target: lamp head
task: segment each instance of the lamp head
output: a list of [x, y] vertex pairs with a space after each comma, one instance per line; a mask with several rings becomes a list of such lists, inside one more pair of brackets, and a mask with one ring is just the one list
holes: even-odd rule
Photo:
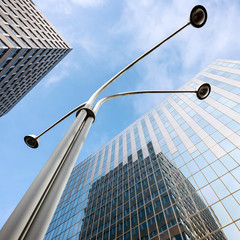
[[192, 10], [190, 14], [190, 21], [192, 25], [193, 26], [197, 28], [200, 28], [206, 23], [207, 19], [207, 13], [206, 9], [202, 6], [200, 5], [196, 5]]
[[38, 140], [37, 136], [33, 135], [28, 135], [24, 137], [24, 140], [27, 145], [32, 148], [38, 148], [39, 144], [39, 138]]
[[202, 100], [208, 97], [211, 91], [211, 87], [210, 84], [206, 83], [205, 83], [201, 85], [198, 89], [196, 93], [198, 98], [198, 99]]

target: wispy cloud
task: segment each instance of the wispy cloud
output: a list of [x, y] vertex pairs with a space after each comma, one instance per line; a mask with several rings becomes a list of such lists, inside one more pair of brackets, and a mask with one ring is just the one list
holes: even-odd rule
[[74, 34], [75, 38], [75, 39], [72, 40], [73, 44], [79, 45], [81, 49], [82, 47], [87, 53], [93, 57], [96, 57], [98, 55], [99, 49], [101, 49], [99, 45], [96, 41], [87, 35], [83, 36], [78, 36], [78, 34]]
[[64, 72], [60, 72], [62, 73], [51, 75], [53, 76], [48, 77], [45, 83], [46, 88], [47, 87], [60, 81], [65, 77], [68, 75]]
[[54, 71], [51, 71], [47, 77], [46, 77], [44, 82], [43, 83], [45, 87], [49, 87], [67, 78], [70, 74], [70, 68], [68, 67], [72, 66], [72, 65], [69, 60], [68, 61], [62, 62], [57, 66], [55, 67]]
[[[201, 70], [209, 63], [218, 58], [237, 58], [240, 51], [240, 46], [238, 43], [240, 35], [240, 31], [238, 25], [240, 18], [239, 14], [240, 6], [236, 1], [232, 2], [230, 7], [228, 1], [202, 1], [201, 3], [207, 8], [208, 14], [208, 20], [206, 25], [201, 29], [197, 29], [189, 27], [161, 47], [146, 60], [141, 63], [142, 78], [137, 87], [143, 89], [149, 88], [158, 89], [177, 88]], [[190, 1], [185, 0], [179, 1], [175, 0], [167, 2], [152, 0], [133, 0], [131, 1], [125, 1], [125, 8], [121, 18], [115, 29], [121, 34], [125, 34], [130, 36], [131, 42], [128, 44], [129, 52], [136, 51], [145, 51], [183, 25], [188, 22], [188, 16], [193, 6], [200, 3], [196, 1]], [[150, 97], [140, 97], [134, 104], [136, 112], [143, 113], [146, 109], [159, 101], [159, 97], [155, 96]]]
[[[156, 58], [150, 58], [144, 65], [143, 63], [144, 71], [140, 74], [143, 76], [140, 80], [136, 87], [138, 88], [136, 89], [146, 90], [144, 89], [167, 90], [174, 89], [174, 85], [175, 79], [170, 79], [169, 76], [169, 70], [173, 67], [172, 64], [164, 63], [165, 62], [159, 63]], [[166, 95], [164, 94], [150, 94], [146, 95], [142, 95], [136, 98], [134, 102], [134, 107], [137, 114], [142, 114], [147, 111], [154, 105], [158, 104]]]
[[108, 0], [49, 0], [46, 2], [47, 1], [34, 0], [35, 4], [41, 9], [45, 11], [43, 12], [51, 11], [54, 9], [55, 14], [56, 12], [61, 13], [65, 15], [70, 15], [76, 10], [76, 6], [82, 7], [85, 8], [92, 8], [101, 6], [105, 4]]
[[79, 5], [86, 8], [87, 7], [97, 7], [102, 5], [107, 1], [105, 0], [71, 0], [71, 2]]
[[71, 3], [71, 1], [65, 0], [50, 0], [46, 1], [36, 0], [34, 2], [39, 9], [45, 13], [49, 12], [54, 14], [59, 13], [66, 15], [70, 15], [74, 9]]
[[[70, 27], [66, 26], [65, 33], [73, 47], [84, 50], [91, 58], [104, 60], [105, 52], [112, 52], [108, 57], [108, 68], [113, 68], [132, 58], [133, 55], [138, 56], [163, 39], [183, 25], [188, 21], [190, 11], [194, 5], [199, 4], [198, 1], [178, 0], [167, 1], [169, 2], [153, 0], [133, 0], [129, 1], [125, 0], [115, 20], [115, 24], [110, 24], [108, 30], [103, 28], [104, 23], [99, 25], [99, 29], [94, 28], [93, 22], [88, 18], [76, 18], [76, 13], [81, 8], [87, 8], [100, 7], [109, 0], [49, 0], [51, 6], [56, 5], [59, 11], [63, 11], [67, 14], [74, 12], [73, 18], [80, 21]], [[166, 43], [140, 63], [140, 67], [136, 68], [139, 73], [140, 78], [136, 86], [137, 89], [176, 89], [181, 85], [192, 77], [208, 64], [217, 58], [238, 58], [237, 53], [240, 49], [238, 42], [240, 35], [237, 24], [240, 20], [239, 12], [240, 8], [237, 1], [232, 1], [230, 6], [228, 1], [211, 1], [203, 0], [201, 3], [207, 8], [208, 14], [208, 20], [206, 25], [201, 29], [196, 29], [190, 26], [182, 32]], [[138, 97], [134, 104], [136, 112], [143, 112], [151, 106], [159, 101], [159, 96], [149, 96]], [[62, 72], [56, 76], [50, 76], [47, 85], [57, 82], [66, 77], [66, 73]], [[114, 44], [114, 40], [120, 41], [114, 45], [110, 44], [111, 40]]]

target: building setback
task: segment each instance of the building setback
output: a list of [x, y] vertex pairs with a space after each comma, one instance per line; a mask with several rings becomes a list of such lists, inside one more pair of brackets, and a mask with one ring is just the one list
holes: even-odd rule
[[46, 234], [45, 240], [54, 239], [150, 239], [190, 239], [235, 240], [240, 239], [240, 75], [240, 61], [230, 60], [216, 60], [184, 85], [181, 89], [196, 89], [205, 82], [211, 83], [212, 91], [209, 97], [203, 101], [198, 100], [194, 94], [171, 94], [163, 101], [78, 165], [73, 170]]
[[0, 116], [4, 115], [12, 108], [59, 62], [71, 51], [71, 46], [62, 37], [46, 18], [42, 14], [31, 0], [1, 0], [0, 3], [0, 84]]

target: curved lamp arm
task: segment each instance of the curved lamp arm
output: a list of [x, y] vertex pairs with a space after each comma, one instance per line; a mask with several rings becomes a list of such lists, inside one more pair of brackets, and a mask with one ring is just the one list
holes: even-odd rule
[[72, 114], [86, 105], [86, 101], [85, 103], [83, 103], [72, 110], [65, 115], [57, 121], [44, 131], [40, 134], [37, 136], [35, 137], [38, 138], [44, 134], [55, 126], [68, 117]]
[[39, 141], [38, 138], [47, 132], [58, 124], [65, 119], [75, 112], [80, 109], [86, 105], [86, 101], [85, 103], [83, 103], [72, 110], [65, 115], [53, 124], [48, 128], [38, 135], [39, 136], [33, 135], [28, 135], [24, 137], [24, 140], [27, 145], [33, 148], [35, 148], [39, 145]]
[[160, 46], [171, 38], [186, 27], [191, 24], [192, 26], [196, 28], [200, 28], [206, 23], [207, 17], [207, 13], [206, 9], [202, 6], [200, 5], [196, 5], [192, 10], [190, 14], [189, 21], [188, 23], [187, 23], [169, 36], [162, 41], [146, 52], [131, 63], [124, 68], [109, 80], [103, 85], [91, 96], [87, 102], [86, 107], [91, 109], [94, 102], [101, 93], [111, 84], [119, 77], [125, 72], [132, 67], [138, 62]]
[[135, 65], [135, 64], [148, 55], [153, 51], [156, 49], [165, 42], [171, 38], [186, 27], [186, 26], [190, 25], [190, 22], [189, 22], [186, 24], [168, 37], [166, 38], [162, 41], [146, 52], [128, 65], [119, 72], [109, 80], [103, 85], [92, 95], [88, 101], [89, 105], [88, 107], [92, 107], [92, 105], [98, 96], [111, 84], [119, 77], [125, 72]]
[[125, 92], [116, 94], [103, 98], [97, 102], [93, 109], [94, 114], [96, 115], [98, 111], [102, 104], [110, 100], [120, 97], [124, 96], [141, 94], [160, 93], [196, 93], [198, 99], [202, 100], [206, 98], [210, 94], [211, 90], [211, 86], [207, 83], [204, 83], [196, 90], [155, 90], [134, 91], [129, 92]]
[[[29, 135], [24, 137], [24, 140], [27, 145], [35, 149], [39, 144], [38, 138], [69, 116], [76, 111], [84, 107], [91, 111], [93, 105], [98, 96], [112, 83], [125, 72], [133, 66], [138, 62], [149, 54], [171, 38], [186, 27], [191, 24], [193, 27], [198, 28], [202, 27], [206, 23], [207, 17], [207, 12], [205, 8], [200, 5], [196, 5], [192, 10], [190, 14], [189, 22], [187, 23], [172, 34], [159, 43], [139, 57], [131, 63], [124, 68], [104, 84], [90, 97], [88, 101], [80, 105], [71, 111], [56, 122], [40, 134], [38, 136], [34, 135]], [[116, 94], [102, 99], [102, 100], [98, 101], [94, 108], [93, 112], [97, 112], [100, 106], [105, 102], [111, 99], [122, 96], [138, 94], [151, 93], [170, 93], [185, 92], [183, 91], [138, 91], [134, 92], [129, 92]], [[197, 92], [195, 91], [187, 91], [190, 92]]]

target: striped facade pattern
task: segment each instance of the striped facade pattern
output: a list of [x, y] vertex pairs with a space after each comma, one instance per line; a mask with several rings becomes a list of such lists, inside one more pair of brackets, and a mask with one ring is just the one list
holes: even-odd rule
[[62, 37], [53, 26], [43, 15], [31, 0], [1, 0], [0, 3], [0, 84], [0, 116], [4, 115], [19, 101], [64, 57], [71, 51], [71, 46]]

